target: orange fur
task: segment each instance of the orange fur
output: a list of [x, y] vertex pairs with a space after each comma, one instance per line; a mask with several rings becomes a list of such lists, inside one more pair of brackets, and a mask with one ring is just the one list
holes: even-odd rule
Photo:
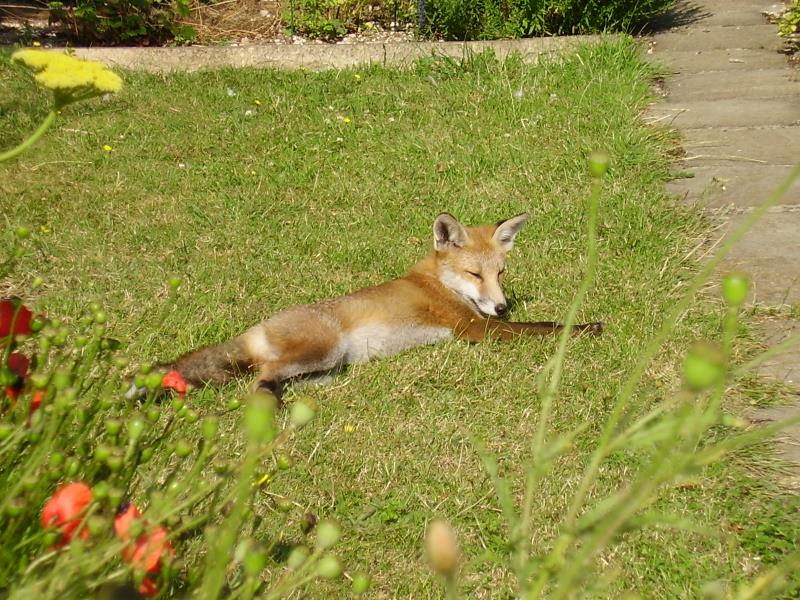
[[[522, 214], [494, 225], [466, 228], [450, 215], [443, 212], [434, 223], [434, 249], [403, 277], [338, 298], [284, 310], [249, 329], [233, 340], [187, 354], [171, 364], [192, 384], [220, 383], [247, 371], [258, 371], [257, 385], [280, 396], [283, 382], [299, 376], [331, 372], [348, 364], [397, 353], [405, 349], [450, 338], [457, 338], [476, 342], [488, 337], [511, 339], [519, 335], [546, 335], [559, 331], [561, 326], [553, 322], [513, 323], [501, 320], [508, 309], [501, 285], [505, 270], [506, 256], [528, 215]], [[574, 332], [601, 333], [601, 322], [574, 326]]]

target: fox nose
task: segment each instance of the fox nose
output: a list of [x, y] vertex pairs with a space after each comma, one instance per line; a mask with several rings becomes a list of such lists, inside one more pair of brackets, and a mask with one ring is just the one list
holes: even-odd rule
[[501, 304], [496, 304], [495, 309], [496, 312], [498, 316], [503, 317], [507, 312], [508, 308], [506, 304], [504, 303], [499, 303]]

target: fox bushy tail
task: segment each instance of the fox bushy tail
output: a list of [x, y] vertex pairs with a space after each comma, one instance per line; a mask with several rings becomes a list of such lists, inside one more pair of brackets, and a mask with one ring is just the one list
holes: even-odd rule
[[249, 371], [253, 365], [243, 341], [238, 337], [217, 345], [204, 347], [186, 354], [166, 366], [179, 372], [188, 383], [197, 386], [212, 384], [222, 384]]

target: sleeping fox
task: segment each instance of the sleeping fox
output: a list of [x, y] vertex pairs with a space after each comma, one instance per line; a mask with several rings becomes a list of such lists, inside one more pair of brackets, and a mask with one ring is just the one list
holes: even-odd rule
[[[433, 250], [402, 277], [337, 298], [289, 308], [275, 314], [229, 341], [190, 352], [167, 366], [176, 371], [191, 385], [217, 384], [249, 372], [257, 372], [256, 387], [280, 398], [284, 383], [294, 378], [329, 373], [345, 365], [393, 355], [407, 349], [454, 338], [477, 342], [487, 338], [512, 339], [520, 335], [548, 335], [564, 328], [555, 322], [508, 322], [503, 319], [509, 309], [501, 286], [506, 270], [506, 257], [529, 214], [524, 213], [492, 225], [465, 227], [448, 213], [441, 213], [433, 223]], [[597, 322], [573, 326], [574, 333], [600, 334], [604, 324]]]

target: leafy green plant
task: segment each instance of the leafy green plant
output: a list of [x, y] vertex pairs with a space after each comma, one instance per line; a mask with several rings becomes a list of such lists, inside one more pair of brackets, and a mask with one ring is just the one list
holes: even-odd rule
[[347, 32], [345, 23], [336, 16], [344, 3], [340, 0], [294, 0], [289, 3], [289, 8], [284, 14], [283, 18], [287, 23], [292, 34], [301, 34], [313, 39], [320, 39], [329, 41], [340, 38]]
[[454, 40], [489, 39], [500, 37], [522, 37], [594, 33], [604, 31], [631, 31], [645, 24], [654, 17], [666, 11], [674, 4], [674, 0], [645, 0], [636, 2], [629, 0], [478, 0], [427, 0], [425, 7], [426, 30], [421, 33], [431, 36]]
[[70, 2], [55, 1], [48, 4], [51, 20], [66, 23], [69, 31], [76, 40], [82, 43], [99, 42], [107, 44], [138, 43], [163, 43], [171, 40], [177, 43], [186, 43], [195, 40], [194, 28], [180, 21], [189, 15], [189, 0], [116, 0], [109, 2], [98, 0], [74, 0]]
[[778, 22], [778, 26], [779, 34], [783, 37], [788, 37], [797, 32], [800, 25], [800, 0], [793, 0], [792, 4], [787, 9], [780, 18]]

